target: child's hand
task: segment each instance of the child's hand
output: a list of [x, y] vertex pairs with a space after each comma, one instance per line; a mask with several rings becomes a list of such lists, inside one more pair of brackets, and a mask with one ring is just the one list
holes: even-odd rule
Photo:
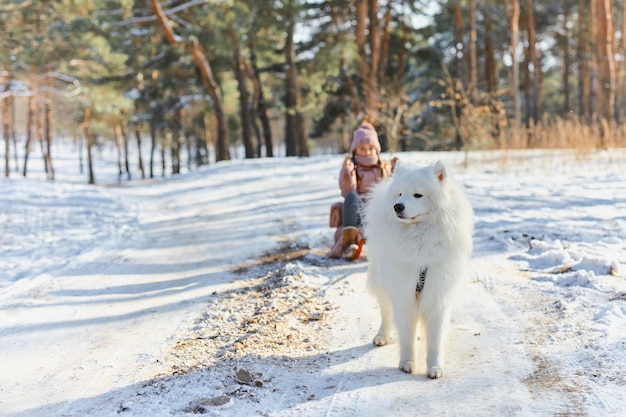
[[350, 155], [346, 155], [344, 160], [343, 165], [344, 170], [348, 173], [351, 173], [354, 169], [354, 164]]

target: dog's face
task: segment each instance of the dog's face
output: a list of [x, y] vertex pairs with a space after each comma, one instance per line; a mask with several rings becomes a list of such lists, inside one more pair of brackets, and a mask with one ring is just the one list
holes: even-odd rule
[[409, 191], [404, 193], [400, 192], [395, 193], [398, 197], [394, 203], [393, 208], [395, 215], [399, 221], [406, 223], [417, 223], [424, 220], [424, 217], [428, 214], [429, 210], [428, 197], [424, 198], [424, 190], [420, 189], [421, 193]]
[[437, 202], [440, 197], [442, 190], [446, 180], [446, 172], [445, 168], [441, 162], [437, 162], [434, 166], [417, 169], [410, 169], [402, 167], [398, 164], [394, 173], [394, 177], [391, 184], [389, 191], [391, 195], [393, 214], [400, 222], [408, 224], [413, 224], [422, 222], [428, 219], [436, 209]]

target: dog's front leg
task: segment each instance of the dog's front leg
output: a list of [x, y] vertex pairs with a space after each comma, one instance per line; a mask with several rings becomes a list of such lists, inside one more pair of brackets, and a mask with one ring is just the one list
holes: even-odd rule
[[414, 373], [417, 371], [416, 358], [416, 351], [417, 331], [418, 317], [414, 299], [405, 300], [405, 306], [398, 303], [394, 304], [394, 315], [399, 335], [400, 349], [400, 359], [399, 368], [406, 373]]
[[429, 377], [433, 379], [441, 378], [444, 374], [445, 351], [444, 347], [444, 343], [450, 318], [450, 313], [442, 309], [436, 309], [429, 314], [426, 318], [427, 340], [427, 364]]
[[392, 309], [391, 304], [388, 298], [381, 295], [378, 296], [381, 315], [381, 323], [378, 332], [373, 341], [374, 345], [379, 346], [383, 346], [391, 343], [391, 333], [393, 322], [393, 313]]

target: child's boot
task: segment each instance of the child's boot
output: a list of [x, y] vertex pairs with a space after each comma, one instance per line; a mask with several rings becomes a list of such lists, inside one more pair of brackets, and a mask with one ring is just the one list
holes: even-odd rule
[[359, 250], [358, 239], [359, 232], [357, 228], [353, 226], [348, 226], [343, 228], [342, 233], [342, 243], [343, 253], [342, 257], [347, 260], [354, 260], [357, 252]]

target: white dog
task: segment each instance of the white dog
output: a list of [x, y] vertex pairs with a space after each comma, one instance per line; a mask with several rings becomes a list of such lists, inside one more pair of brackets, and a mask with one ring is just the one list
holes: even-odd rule
[[375, 186], [365, 207], [365, 230], [369, 263], [368, 278], [369, 285], [379, 301], [382, 319], [379, 331], [373, 341], [375, 345], [381, 346], [390, 343], [393, 320], [398, 331], [400, 346], [400, 368], [407, 373], [413, 373], [417, 370], [416, 355], [417, 328], [419, 324], [427, 341], [427, 363], [428, 375], [432, 378], [441, 378], [444, 372], [444, 344], [450, 320], [454, 294], [463, 283], [472, 249], [473, 215], [472, 208], [460, 187], [452, 182], [443, 164], [439, 161], [432, 166], [416, 169], [410, 169], [397, 163], [393, 176]]

